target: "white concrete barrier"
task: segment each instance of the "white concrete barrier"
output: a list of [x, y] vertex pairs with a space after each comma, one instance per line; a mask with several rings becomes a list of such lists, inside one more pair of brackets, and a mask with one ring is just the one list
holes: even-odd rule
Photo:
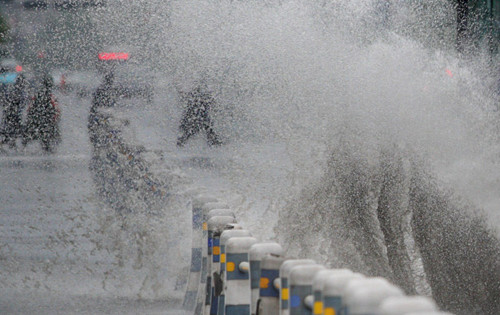
[[390, 297], [386, 299], [380, 304], [379, 309], [377, 313], [379, 315], [397, 315], [406, 314], [412, 312], [424, 312], [437, 311], [437, 307], [435, 302], [431, 299], [427, 297], [421, 296], [401, 296], [399, 297]]
[[272, 315], [279, 314], [280, 297], [279, 292], [280, 287], [279, 284], [279, 271], [282, 264], [286, 258], [283, 256], [272, 254], [267, 254], [262, 257], [261, 264], [261, 272], [259, 287], [259, 299], [257, 305], [257, 315]]
[[[272, 315], [276, 314], [305, 315], [313, 314], [338, 315], [453, 315], [446, 312], [438, 311], [433, 300], [423, 297], [409, 297], [404, 295], [403, 291], [383, 278], [367, 278], [363, 275], [344, 269], [327, 269], [310, 259], [286, 259], [280, 245], [276, 243], [257, 243], [257, 239], [250, 237], [251, 233], [237, 223], [234, 213], [221, 202], [214, 201], [214, 197], [203, 195], [193, 199], [193, 244], [191, 269], [184, 305], [197, 301], [194, 314], [215, 315]], [[203, 249], [196, 242], [206, 244], [207, 252], [206, 266], [210, 272], [204, 280], [200, 275], [200, 257]], [[201, 290], [196, 294], [193, 286], [189, 284], [199, 279], [205, 290]], [[202, 291], [205, 291], [205, 307], [200, 307], [199, 296], [203, 297]], [[200, 234], [200, 226], [208, 233]]]
[[289, 311], [290, 315], [308, 315], [312, 314], [312, 308], [306, 305], [308, 304], [312, 307], [312, 300], [308, 303], [306, 301], [306, 297], [312, 298], [312, 287], [314, 276], [320, 271], [326, 269], [323, 265], [311, 264], [309, 265], [299, 265], [292, 268], [289, 277], [290, 298], [289, 301]]
[[210, 314], [217, 315], [217, 305], [218, 307], [217, 297], [215, 294], [214, 274], [218, 274], [219, 270], [220, 256], [220, 235], [229, 223], [236, 223], [235, 217], [230, 215], [222, 216], [214, 216], [210, 217], [210, 214], [232, 214], [232, 211], [226, 209], [225, 211], [210, 211], [208, 215], [209, 218], [207, 223], [208, 229], [208, 260], [207, 258], [209, 272], [207, 276], [206, 289], [205, 310], [204, 314]]
[[[193, 228], [196, 233], [201, 233], [202, 237], [202, 244], [198, 244], [201, 249], [202, 256], [201, 267], [201, 282], [199, 286], [200, 292], [204, 292], [206, 289], [206, 283], [208, 270], [207, 255], [208, 248], [207, 243], [207, 235], [206, 214], [209, 209], [203, 207], [210, 203], [219, 202], [217, 198], [211, 195], [207, 194], [198, 194], [193, 200]], [[205, 295], [200, 293], [198, 296], [198, 303], [204, 306]], [[201, 314], [200, 310], [197, 314]], [[196, 229], [194, 228], [196, 223]]]
[[[203, 269], [202, 276], [206, 278], [208, 270], [208, 263], [207, 259], [208, 255], [208, 229], [207, 222], [209, 218], [208, 215], [211, 210], [216, 209], [228, 209], [227, 203], [220, 201], [210, 201], [204, 203], [201, 207], [202, 224], [203, 232], [203, 240], [204, 240], [202, 248], [202, 254], [203, 259], [202, 264], [203, 264], [202, 269]], [[203, 196], [207, 195], [200, 195]]]
[[310, 307], [312, 308], [312, 313], [315, 315], [319, 315], [323, 314], [323, 310], [324, 306], [323, 301], [323, 289], [326, 281], [327, 281], [329, 276], [334, 275], [351, 275], [354, 273], [348, 269], [326, 269], [318, 272], [315, 276], [313, 280], [313, 284], [312, 289], [313, 290], [312, 299]]
[[218, 281], [220, 281], [219, 285], [221, 285], [220, 292], [218, 297], [218, 301], [217, 314], [220, 315], [225, 315], [225, 304], [224, 281], [226, 269], [226, 252], [225, 247], [228, 240], [234, 237], [251, 237], [252, 235], [250, 231], [242, 229], [240, 225], [239, 227], [240, 229], [232, 229], [223, 231], [220, 237], [220, 246], [221, 252], [219, 270], [219, 276]]
[[368, 278], [350, 281], [345, 291], [343, 299], [345, 313], [351, 315], [372, 315], [378, 312], [380, 304], [388, 297], [399, 297], [404, 295], [402, 290], [383, 278], [376, 277], [374, 278]]
[[192, 199], [192, 237], [191, 262], [190, 271], [188, 276], [187, 287], [183, 303], [183, 310], [189, 310], [194, 309], [194, 314], [198, 314], [202, 313], [203, 295], [199, 292], [203, 292], [204, 285], [206, 281], [206, 269], [204, 261], [204, 257], [206, 257], [203, 252], [205, 241], [203, 230], [202, 207], [209, 202], [217, 202], [216, 198], [212, 196], [203, 194], [200, 194]]
[[228, 240], [225, 246], [226, 254], [226, 271], [224, 279], [225, 305], [225, 315], [250, 315], [250, 306], [251, 300], [250, 281], [249, 268], [244, 268], [245, 264], [249, 264], [249, 251], [251, 246], [257, 242], [257, 239], [252, 237], [233, 237]]
[[315, 260], [309, 259], [290, 259], [284, 261], [280, 268], [279, 274], [280, 276], [279, 280], [280, 282], [280, 315], [289, 315], [289, 302], [290, 296], [288, 278], [292, 268], [299, 265], [303, 265], [316, 264]]
[[322, 291], [323, 311], [324, 315], [344, 314], [343, 303], [342, 299], [344, 292], [348, 285], [350, 281], [358, 279], [365, 278], [363, 274], [355, 273], [349, 274], [348, 272], [343, 274], [335, 274], [327, 276], [324, 282]]
[[251, 293], [252, 297], [251, 310], [251, 314], [255, 315], [257, 310], [257, 302], [259, 297], [259, 293], [261, 274], [261, 261], [263, 256], [267, 254], [273, 254], [279, 256], [283, 256], [284, 252], [283, 248], [278, 243], [272, 242], [265, 243], [259, 243], [255, 244], [250, 248], [249, 257], [250, 261]]

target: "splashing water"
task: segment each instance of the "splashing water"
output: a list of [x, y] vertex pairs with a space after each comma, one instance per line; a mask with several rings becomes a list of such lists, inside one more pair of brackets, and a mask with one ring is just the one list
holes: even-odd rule
[[[216, 92], [221, 104], [216, 117], [218, 125], [231, 140], [237, 142], [284, 142], [293, 165], [291, 184], [280, 187], [277, 199], [287, 200], [299, 191], [298, 196], [282, 209], [278, 235], [292, 249], [297, 247], [297, 254], [310, 254], [334, 266], [347, 266], [357, 270], [389, 277], [410, 293], [433, 294], [441, 306], [458, 313], [476, 311], [493, 314], [497, 311], [498, 273], [498, 242], [495, 230], [499, 226], [498, 205], [498, 96], [492, 88], [494, 79], [487, 57], [479, 53], [465, 61], [454, 53], [454, 11], [450, 5], [436, 1], [420, 5], [415, 2], [389, 7], [380, 6], [378, 1], [327, 2], [311, 4], [305, 1], [264, 2], [185, 1], [169, 3], [166, 26], [159, 36], [164, 39], [165, 70], [172, 76], [171, 85], [180, 90], [188, 90], [196, 81], [205, 80]], [[486, 224], [477, 210], [484, 211], [489, 218]], [[456, 240], [467, 245], [465, 249], [457, 245]], [[470, 267], [479, 265], [483, 272]]]
[[[172, 90], [189, 90], [198, 80], [204, 80], [215, 93], [220, 105], [214, 118], [218, 128], [237, 151], [238, 145], [251, 143], [284, 144], [288, 157], [275, 157], [278, 162], [290, 159], [289, 181], [272, 190], [274, 200], [280, 212], [278, 235], [290, 249], [297, 245], [297, 253], [308, 254], [332, 266], [347, 266], [357, 270], [389, 277], [411, 293], [433, 294], [440, 305], [458, 313], [469, 311], [494, 314], [498, 303], [498, 259], [498, 238], [489, 229], [499, 227], [499, 164], [498, 96], [491, 87], [493, 79], [487, 57], [478, 52], [473, 58], [463, 59], [453, 51], [455, 32], [453, 7], [441, 1], [407, 1], [391, 6], [381, 5], [382, 1], [214, 1], [202, 0], [133, 2], [120, 0], [89, 14], [99, 36], [105, 44], [135, 47], [134, 51], [154, 69], [162, 84]], [[483, 209], [488, 217], [488, 227], [475, 213]], [[178, 104], [167, 101], [168, 106]]]

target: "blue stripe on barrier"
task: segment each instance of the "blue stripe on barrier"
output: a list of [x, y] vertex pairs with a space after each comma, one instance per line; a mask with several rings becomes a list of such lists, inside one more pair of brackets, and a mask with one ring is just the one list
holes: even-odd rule
[[197, 230], [201, 230], [202, 228], [202, 217], [201, 212], [203, 211], [199, 208], [193, 208], [192, 215], [193, 215], [192, 219], [193, 223], [193, 229]]
[[217, 315], [225, 315], [225, 294], [224, 296], [223, 294], [218, 297], [218, 311]]
[[200, 248], [192, 248], [191, 263], [191, 267], [190, 271], [193, 272], [199, 272], [201, 271], [202, 259], [202, 249]]
[[215, 296], [215, 288], [212, 288], [212, 295], [211, 302], [210, 315], [217, 315], [218, 305], [218, 298], [219, 297]]
[[312, 293], [312, 287], [309, 285], [291, 285], [290, 288], [290, 315], [311, 315], [313, 310], [308, 309], [305, 304], [304, 298]]
[[[239, 253], [235, 254], [227, 253], [226, 256], [226, 268], [227, 280], [244, 280], [249, 279], [249, 273], [247, 272], [242, 272], [239, 270], [239, 266], [241, 262], [249, 261], [248, 260], [248, 254], [244, 253]], [[229, 265], [231, 265], [231, 268], [229, 268]]]
[[211, 299], [211, 281], [212, 277], [211, 279], [210, 275], [207, 279], [205, 294], [205, 305], [210, 305]]
[[250, 285], [252, 289], [258, 289], [260, 284], [261, 272], [260, 266], [261, 262], [259, 261], [250, 261], [250, 269], [251, 283]]
[[261, 272], [261, 279], [264, 278], [268, 279], [267, 286], [267, 288], [260, 288], [260, 296], [273, 297], [279, 297], [279, 292], [274, 286], [274, 280], [279, 277], [279, 270], [274, 270], [262, 269]]
[[342, 302], [341, 297], [340, 297], [334, 296], [336, 297], [323, 297], [324, 305], [324, 307], [329, 307], [334, 309], [336, 313], [336, 314], [340, 314], [340, 311], [342, 307]]
[[202, 262], [201, 279], [201, 283], [205, 283], [207, 276], [207, 257], [202, 257]]
[[207, 242], [208, 248], [208, 255], [211, 255], [212, 253], [213, 241], [212, 234], [209, 230], [208, 237], [208, 244]]
[[225, 314], [228, 315], [250, 315], [250, 306], [248, 305], [226, 305]]

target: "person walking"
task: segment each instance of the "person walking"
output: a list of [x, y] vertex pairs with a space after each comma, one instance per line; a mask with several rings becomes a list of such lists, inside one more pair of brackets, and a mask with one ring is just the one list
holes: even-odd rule
[[60, 110], [56, 99], [52, 92], [53, 86], [53, 80], [50, 76], [45, 75], [42, 81], [42, 85], [35, 96], [33, 103], [28, 109], [26, 126], [23, 137], [23, 145], [25, 145], [32, 140], [40, 140], [44, 151], [51, 152], [53, 149], [53, 145], [59, 144], [61, 136], [59, 128], [60, 114]]
[[112, 107], [116, 105], [116, 95], [115, 91], [113, 87], [114, 81], [114, 76], [113, 72], [108, 72], [105, 76], [103, 81], [93, 94], [92, 103], [88, 119], [88, 127], [90, 138], [92, 144], [97, 144], [98, 137], [96, 132], [96, 128], [99, 124], [98, 109], [104, 107]]
[[4, 96], [3, 121], [3, 138], [2, 143], [7, 144], [12, 148], [16, 148], [16, 139], [22, 136], [22, 114], [26, 100], [26, 94], [25, 90], [26, 86], [26, 81], [23, 74], [18, 75], [12, 88], [8, 89]]
[[201, 131], [205, 131], [207, 139], [207, 142], [210, 146], [223, 144], [213, 129], [213, 123], [211, 119], [210, 114], [215, 104], [215, 100], [212, 95], [199, 85], [191, 91], [185, 94], [183, 98], [184, 98], [186, 105], [180, 124], [181, 135], [177, 141], [177, 146], [182, 147], [187, 141], [187, 140]]

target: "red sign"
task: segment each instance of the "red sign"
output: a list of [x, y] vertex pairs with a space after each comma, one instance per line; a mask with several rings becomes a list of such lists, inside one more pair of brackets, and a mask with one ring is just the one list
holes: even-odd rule
[[16, 65], [15, 69], [17, 73], [18, 72], [21, 72], [23, 69], [21, 65]]
[[99, 53], [98, 57], [100, 61], [101, 60], [128, 60], [129, 56], [128, 57], [128, 53]]

